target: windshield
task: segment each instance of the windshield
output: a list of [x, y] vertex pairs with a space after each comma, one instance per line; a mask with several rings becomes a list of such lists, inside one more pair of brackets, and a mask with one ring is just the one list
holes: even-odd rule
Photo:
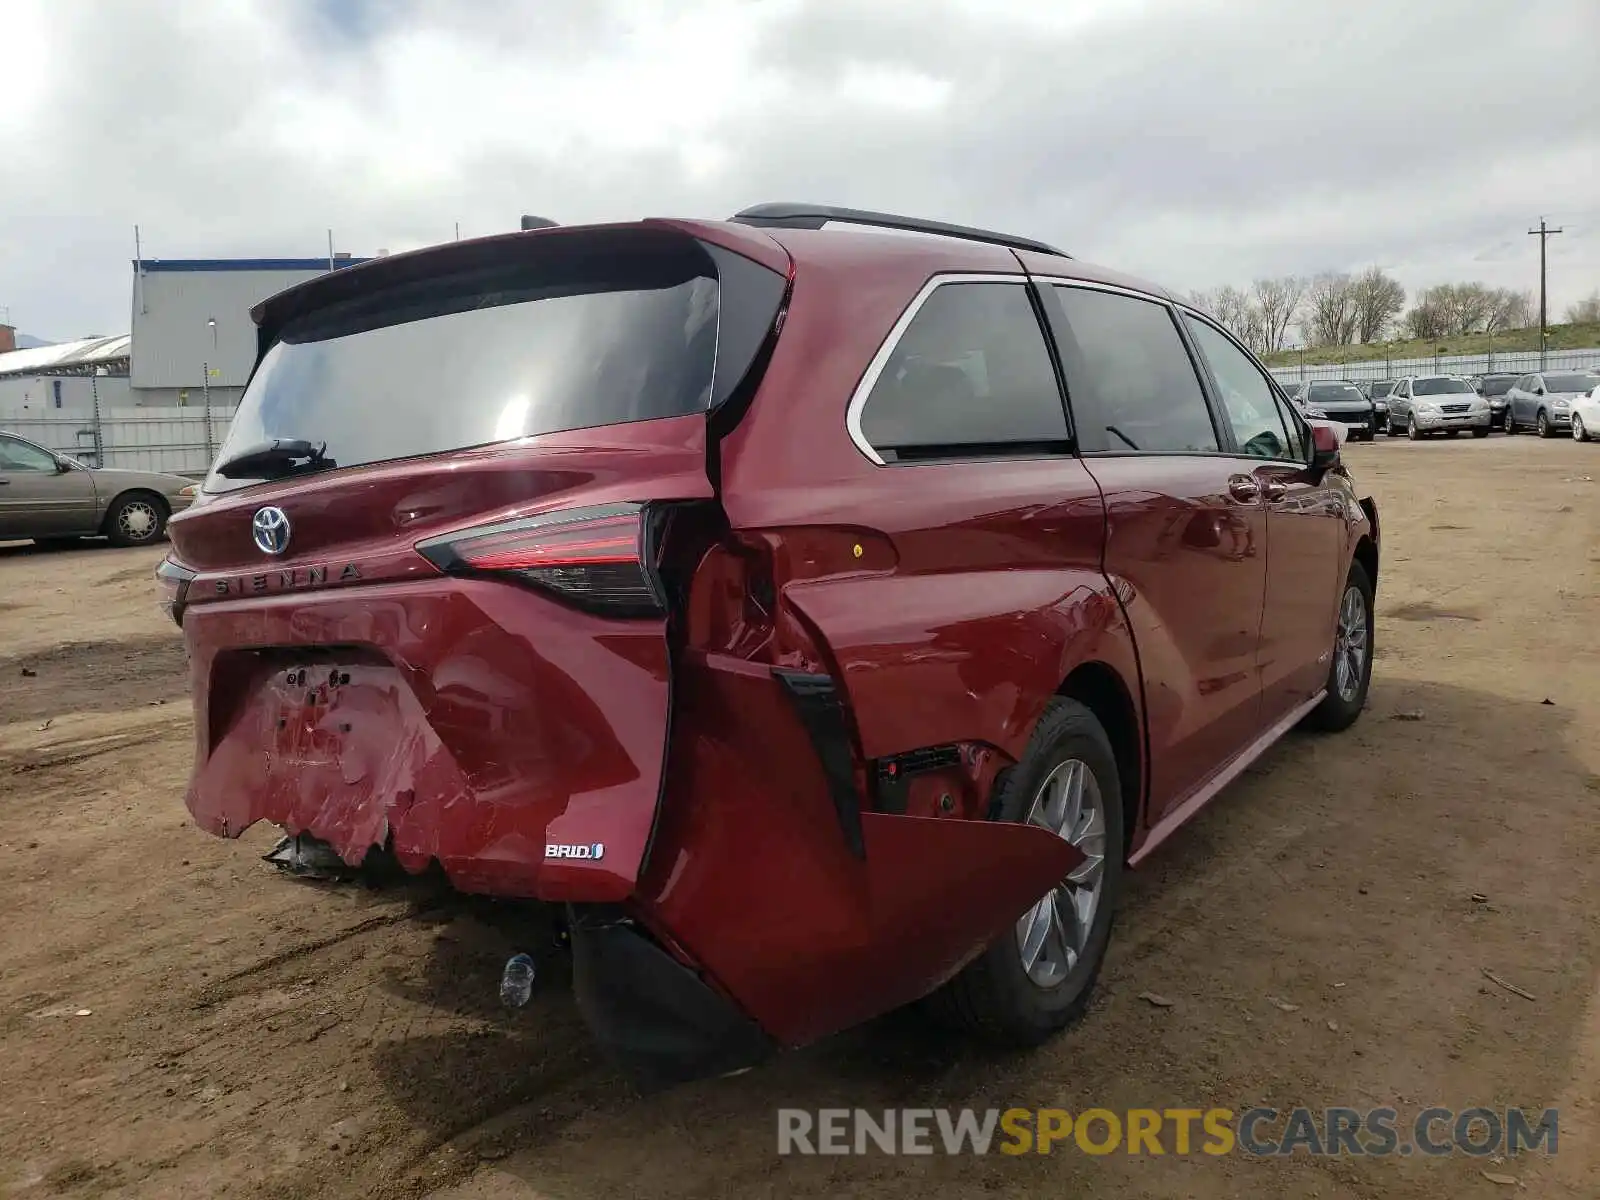
[[1366, 398], [1354, 384], [1319, 383], [1310, 385], [1307, 402], [1314, 404], [1339, 403], [1353, 403], [1366, 404]]
[[1600, 375], [1588, 374], [1561, 374], [1557, 375], [1546, 375], [1544, 379], [1547, 390], [1554, 393], [1569, 393], [1586, 392], [1600, 384]]
[[1386, 396], [1390, 393], [1394, 386], [1395, 381], [1389, 380], [1373, 382], [1370, 386], [1370, 396], [1375, 399]]
[[1508, 392], [1517, 377], [1507, 376], [1490, 376], [1483, 379], [1481, 386], [1481, 394], [1487, 397], [1501, 396]]
[[1471, 386], [1465, 379], [1433, 377], [1414, 380], [1413, 393], [1417, 396], [1471, 394], [1473, 390]]
[[[326, 458], [342, 467], [399, 459], [560, 431], [687, 414], [709, 407], [716, 347], [719, 290], [706, 265], [678, 258], [610, 268], [607, 279], [537, 284], [500, 280], [453, 286], [449, 280], [367, 296], [347, 306], [318, 311], [286, 328], [262, 359], [243, 397], [217, 461], [223, 462], [275, 438], [326, 444]], [[224, 491], [260, 480], [222, 477], [212, 472], [205, 490]]]

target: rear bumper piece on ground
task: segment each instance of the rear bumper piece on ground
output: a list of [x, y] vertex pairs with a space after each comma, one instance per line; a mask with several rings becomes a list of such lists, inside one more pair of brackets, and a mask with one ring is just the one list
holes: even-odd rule
[[754, 1066], [775, 1052], [778, 1046], [746, 1015], [621, 917], [579, 912], [572, 922], [573, 983], [578, 1006], [602, 1051], [642, 1089], [663, 1088], [705, 1077], [724, 1075]]

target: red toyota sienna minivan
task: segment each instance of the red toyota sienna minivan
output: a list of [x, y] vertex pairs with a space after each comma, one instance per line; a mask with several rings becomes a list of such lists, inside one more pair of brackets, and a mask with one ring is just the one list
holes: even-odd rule
[[578, 1003], [601, 1045], [645, 1084], [731, 1071], [925, 996], [952, 1018], [1009, 1042], [1038, 1042], [1083, 1012], [1104, 955], [1126, 865], [1137, 863], [1292, 726], [1343, 729], [1361, 712], [1370, 678], [1379, 542], [1377, 509], [1354, 490], [1330, 427], [1308, 425], [1233, 336], [1159, 287], [1101, 270], [1026, 238], [856, 210], [765, 204], [725, 222], [672, 220], [527, 231], [384, 258], [315, 278], [256, 307], [260, 357], [198, 503], [171, 521], [172, 555], [159, 571], [190, 650], [197, 738], [187, 805], [202, 828], [228, 838], [265, 819], [357, 866], [373, 854], [417, 873], [436, 864], [460, 891], [566, 906]]

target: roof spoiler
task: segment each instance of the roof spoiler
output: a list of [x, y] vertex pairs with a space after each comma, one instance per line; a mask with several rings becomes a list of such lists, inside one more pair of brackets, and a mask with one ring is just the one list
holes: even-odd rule
[[756, 226], [803, 229], [821, 229], [830, 221], [929, 234], [987, 243], [1066, 258], [1072, 257], [1064, 251], [1035, 239], [972, 227], [901, 215], [833, 206], [786, 202], [760, 204], [740, 211], [729, 219], [733, 222]]
[[539, 229], [559, 227], [557, 222], [551, 219], [534, 215], [522, 215], [519, 228], [524, 231]]

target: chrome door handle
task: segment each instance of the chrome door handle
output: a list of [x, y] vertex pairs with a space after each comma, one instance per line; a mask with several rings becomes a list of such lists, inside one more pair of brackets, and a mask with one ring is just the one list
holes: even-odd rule
[[1283, 499], [1288, 493], [1288, 485], [1276, 480], [1268, 480], [1263, 483], [1262, 490], [1265, 497], [1269, 502]]
[[1230, 478], [1228, 482], [1228, 490], [1231, 497], [1238, 501], [1247, 503], [1256, 501], [1260, 495], [1260, 487], [1255, 480], [1247, 476], [1236, 476]]

